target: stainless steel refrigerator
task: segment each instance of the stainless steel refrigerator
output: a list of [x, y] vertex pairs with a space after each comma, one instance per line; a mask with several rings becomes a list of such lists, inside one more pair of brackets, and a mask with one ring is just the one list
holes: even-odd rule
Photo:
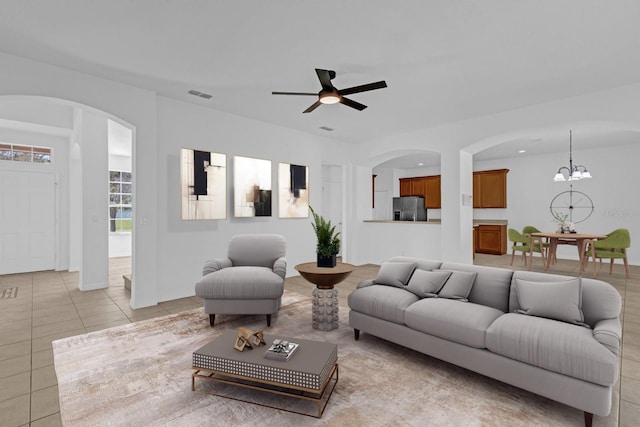
[[394, 220], [407, 221], [427, 221], [427, 212], [425, 206], [424, 197], [409, 196], [407, 197], [397, 197], [393, 198], [393, 208]]

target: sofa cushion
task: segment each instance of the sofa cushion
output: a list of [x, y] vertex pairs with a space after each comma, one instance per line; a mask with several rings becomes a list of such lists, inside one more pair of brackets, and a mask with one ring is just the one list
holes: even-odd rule
[[407, 262], [384, 262], [381, 266], [377, 276], [374, 282], [377, 284], [400, 287], [404, 287], [408, 282], [415, 268], [415, 263]]
[[443, 286], [451, 274], [451, 272], [437, 271], [428, 271], [416, 269], [408, 282], [406, 289], [421, 298], [430, 297], [437, 297], [437, 293], [441, 290]]
[[508, 313], [500, 317], [488, 328], [486, 338], [487, 350], [531, 365], [604, 386], [610, 386], [616, 382], [618, 374], [618, 357], [594, 339], [590, 329], [549, 319], [523, 315], [516, 313]]
[[405, 313], [405, 309], [412, 304], [419, 300], [418, 296], [405, 290], [384, 285], [373, 285], [354, 290], [348, 297], [348, 305], [352, 310], [378, 318], [390, 321], [395, 323], [404, 324]]
[[256, 267], [245, 266], [241, 267], [229, 267], [203, 276], [196, 284], [196, 295], [201, 298], [216, 299], [269, 299], [281, 297], [284, 291], [284, 280], [270, 268], [264, 267]]
[[571, 323], [578, 323], [583, 324], [584, 318], [581, 309], [581, 281], [579, 277], [573, 279], [556, 282], [537, 282], [520, 279], [515, 280], [515, 290], [519, 306], [518, 313], [548, 318]]
[[[616, 318], [620, 315], [621, 307], [621, 298], [619, 292], [610, 284], [600, 280], [584, 277], [581, 279], [582, 291], [582, 303], [581, 307], [584, 317], [584, 322], [588, 324], [593, 328], [600, 320]], [[512, 287], [515, 286], [515, 279], [521, 279], [541, 282], [544, 281], [554, 281], [567, 280], [567, 276], [556, 275], [538, 272], [522, 271], [516, 271], [513, 275]], [[515, 292], [512, 291], [510, 301], [510, 311], [512, 312], [519, 308]]]
[[438, 296], [442, 298], [458, 299], [459, 300], [466, 301], [470, 293], [477, 275], [477, 272], [452, 271], [442, 270], [438, 271], [450, 273], [450, 275], [442, 289], [438, 292]]
[[470, 302], [496, 308], [504, 312], [509, 312], [509, 300], [511, 281], [513, 270], [505, 269], [501, 268], [457, 263], [445, 262], [439, 267], [443, 270], [468, 271], [478, 273], [468, 298]]
[[488, 327], [499, 317], [505, 313], [493, 308], [471, 303], [465, 303], [455, 300], [435, 298], [427, 298], [410, 305], [405, 311], [405, 324], [413, 329], [448, 340], [476, 348], [485, 348], [485, 334]]
[[415, 257], [401, 256], [394, 256], [387, 261], [390, 262], [407, 262], [415, 264], [418, 269], [429, 271], [431, 270], [440, 268], [442, 262], [440, 261], [433, 260]]

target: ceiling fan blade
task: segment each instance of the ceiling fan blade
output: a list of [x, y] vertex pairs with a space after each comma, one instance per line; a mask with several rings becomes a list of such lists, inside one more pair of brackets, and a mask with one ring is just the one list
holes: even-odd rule
[[271, 95], [303, 95], [318, 96], [318, 93], [311, 93], [293, 92], [281, 92], [275, 91], [271, 93], [273, 94]]
[[[331, 82], [331, 70], [315, 69], [323, 89], [323, 90], [328, 91], [334, 91], [335, 89]], [[335, 72], [334, 75], [335, 77]]]
[[368, 107], [367, 106], [347, 98], [343, 97], [341, 97], [341, 99], [340, 103], [358, 110], [361, 111]]
[[313, 111], [322, 104], [319, 100], [318, 100], [304, 111], [302, 112], [305, 113], [309, 113]]
[[347, 88], [338, 91], [342, 95], [348, 95], [356, 93], [379, 89], [388, 87], [385, 81], [381, 81], [358, 86]]

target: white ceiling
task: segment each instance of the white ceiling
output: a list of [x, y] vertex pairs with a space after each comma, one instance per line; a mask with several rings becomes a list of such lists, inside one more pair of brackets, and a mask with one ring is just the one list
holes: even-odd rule
[[[632, 83], [640, 82], [640, 2], [633, 0], [534, 0], [415, 0], [392, 2], [385, 0], [328, 0], [322, 1], [276, 0], [215, 1], [195, 0], [117, 0], [105, 1], [67, 0], [2, 0], [0, 10], [0, 50], [156, 91], [162, 95], [346, 142], [361, 142], [446, 123]], [[360, 112], [342, 105], [323, 105], [311, 114], [301, 114], [316, 99], [302, 96], [272, 96], [271, 91], [319, 92], [320, 88], [313, 68], [335, 69], [337, 76], [333, 82], [338, 89], [386, 79], [388, 88], [350, 96], [370, 107]], [[545, 144], [538, 140], [512, 142], [477, 155], [492, 158], [516, 151], [521, 144], [529, 152], [545, 151]], [[214, 95], [209, 101], [186, 94], [191, 88]], [[320, 130], [321, 126], [335, 129], [331, 132]], [[555, 137], [568, 140], [568, 134]]]

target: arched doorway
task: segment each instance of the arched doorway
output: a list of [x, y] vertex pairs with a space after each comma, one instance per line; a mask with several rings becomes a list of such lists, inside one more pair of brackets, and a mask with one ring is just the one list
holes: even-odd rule
[[[33, 271], [47, 269], [81, 271], [80, 290], [95, 289], [108, 286], [109, 209], [111, 198], [108, 181], [112, 154], [109, 149], [110, 127], [129, 130], [129, 167], [119, 167], [133, 173], [133, 145], [135, 141], [135, 128], [117, 117], [91, 107], [62, 99], [36, 96], [0, 96], [0, 140], [11, 146], [24, 147], [33, 147], [37, 150], [50, 149], [50, 157], [47, 162], [34, 163], [10, 161], [0, 161], [0, 171], [6, 176], [28, 175], [49, 177], [51, 185], [43, 193], [41, 181], [30, 180], [41, 194], [52, 196], [36, 207], [40, 216], [49, 220], [46, 240], [50, 245], [42, 245], [42, 239], [31, 242], [27, 239], [26, 243], [42, 252], [52, 252], [46, 257], [53, 259], [53, 263], [45, 265], [25, 265], [24, 269]], [[24, 237], [30, 234], [28, 229], [43, 221], [27, 221], [21, 225]], [[31, 216], [24, 206], [15, 205], [14, 212], [23, 218]], [[127, 203], [129, 209], [133, 209], [134, 201], [133, 191], [129, 187]], [[11, 229], [12, 224], [5, 224], [6, 228]], [[11, 253], [3, 249], [2, 254]], [[116, 153], [122, 158], [124, 153]], [[129, 242], [129, 255], [132, 256]], [[129, 227], [131, 234], [134, 227]]]

